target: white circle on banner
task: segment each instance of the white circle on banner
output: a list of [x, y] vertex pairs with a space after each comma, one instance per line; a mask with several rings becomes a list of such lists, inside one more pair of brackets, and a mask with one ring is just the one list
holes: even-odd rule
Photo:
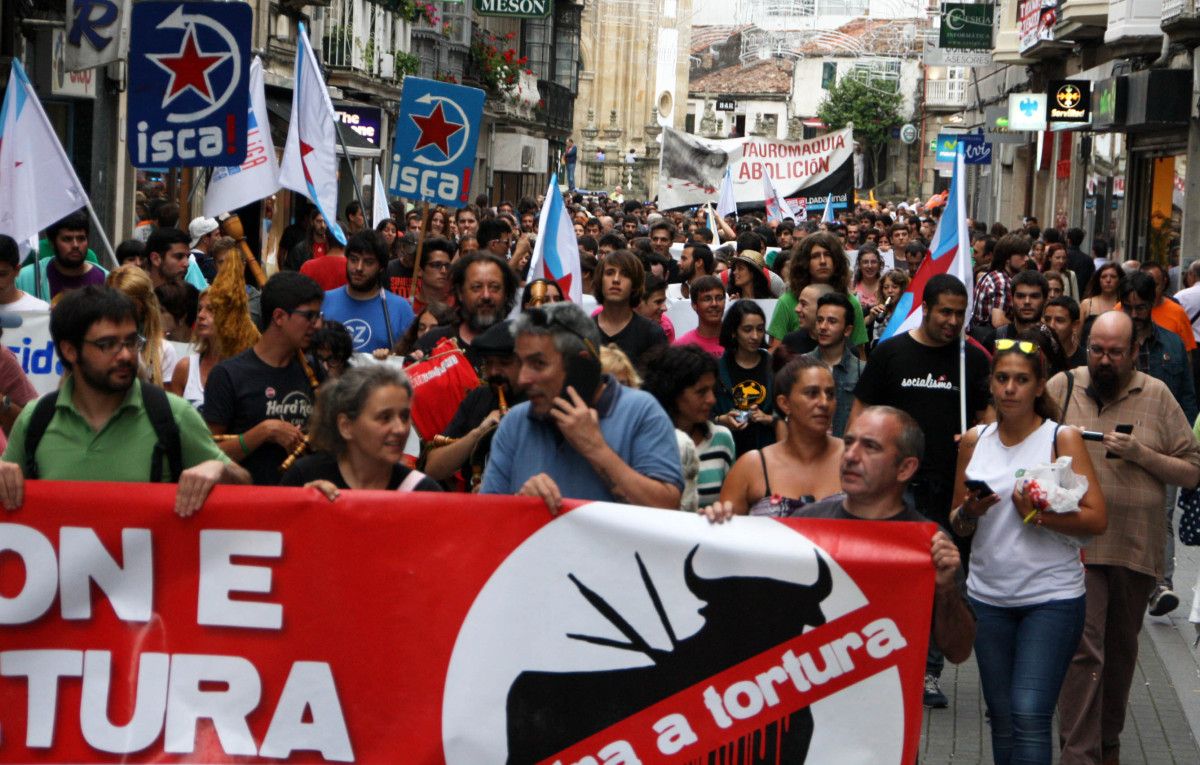
[[[685, 561], [695, 547], [694, 573], [705, 580], [750, 576], [798, 585], [812, 585], [818, 578], [818, 554], [827, 562], [833, 583], [829, 595], [818, 604], [827, 623], [868, 604], [862, 592], [836, 562], [796, 530], [771, 519], [741, 518], [718, 526], [697, 515], [594, 502], [570, 512], [529, 536], [496, 570], [473, 602], [455, 643], [444, 688], [442, 730], [447, 765], [484, 765], [509, 762], [507, 709], [511, 689], [522, 673], [575, 675], [655, 666], [645, 654], [567, 637], [572, 634], [626, 642], [626, 638], [582, 593], [571, 577], [603, 599], [654, 649], [669, 651], [672, 644], [644, 581], [635, 554], [640, 556], [678, 642], [695, 636], [706, 627], [702, 601], [690, 591], [685, 576]], [[899, 763], [903, 746], [904, 708], [898, 672], [894, 666], [811, 705], [813, 728], [809, 762]], [[637, 752], [644, 761], [654, 761], [656, 752]], [[708, 749], [697, 743], [696, 756]]]

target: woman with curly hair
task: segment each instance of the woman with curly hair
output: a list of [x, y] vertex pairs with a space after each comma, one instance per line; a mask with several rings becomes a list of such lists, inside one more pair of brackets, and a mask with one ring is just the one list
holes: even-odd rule
[[795, 248], [788, 267], [787, 289], [777, 302], [767, 330], [773, 347], [788, 334], [801, 328], [796, 313], [796, 307], [800, 293], [810, 284], [819, 283], [829, 284], [837, 291], [848, 296], [854, 310], [854, 330], [848, 343], [852, 346], [860, 346], [869, 342], [861, 305], [858, 299], [850, 289], [851, 277], [850, 265], [839, 236], [826, 232], [817, 232], [805, 236]]
[[106, 279], [106, 285], [121, 292], [131, 299], [135, 306], [135, 316], [139, 332], [146, 341], [139, 358], [139, 377], [145, 381], [160, 387], [171, 381], [178, 358], [177, 352], [166, 338], [162, 327], [161, 308], [154, 291], [153, 283], [145, 271], [135, 265], [124, 265], [110, 272]]
[[195, 348], [189, 355], [179, 360], [168, 389], [198, 407], [203, 403], [205, 387], [209, 372], [221, 361], [236, 355], [253, 346], [261, 334], [250, 320], [242, 257], [235, 249], [219, 261], [218, 272], [210, 288], [201, 293], [193, 337]]

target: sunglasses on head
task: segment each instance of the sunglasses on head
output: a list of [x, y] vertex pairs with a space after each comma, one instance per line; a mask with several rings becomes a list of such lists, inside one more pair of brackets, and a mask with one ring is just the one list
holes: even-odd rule
[[531, 322], [535, 327], [544, 328], [557, 327], [575, 336], [582, 342], [595, 360], [600, 358], [599, 352], [594, 343], [589, 339], [546, 311], [539, 307], [528, 308], [528, 312]]
[[1036, 355], [1040, 352], [1040, 348], [1034, 342], [1026, 340], [1019, 340], [1007, 338], [1003, 338], [995, 341], [995, 349], [998, 351], [1007, 351], [1015, 348], [1019, 351], [1027, 355]]

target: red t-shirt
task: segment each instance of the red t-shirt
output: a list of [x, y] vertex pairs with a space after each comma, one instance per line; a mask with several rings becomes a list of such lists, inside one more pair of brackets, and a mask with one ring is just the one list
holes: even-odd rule
[[300, 268], [300, 272], [316, 281], [325, 291], [333, 290], [345, 285], [347, 281], [346, 273], [347, 259], [342, 255], [327, 255], [320, 257], [315, 257], [305, 262]]

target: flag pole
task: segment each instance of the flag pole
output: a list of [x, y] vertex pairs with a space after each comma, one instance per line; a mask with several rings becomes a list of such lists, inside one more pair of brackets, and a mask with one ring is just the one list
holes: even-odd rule
[[85, 196], [85, 207], [100, 239], [104, 246], [104, 251], [108, 256], [112, 268], [117, 268], [119, 264], [116, 259], [114, 250], [94, 209], [90, 201], [90, 198]]
[[[365, 208], [361, 194], [361, 190], [358, 177], [354, 169], [352, 160], [345, 142], [340, 125], [335, 122], [335, 131], [342, 149], [345, 161], [349, 169], [353, 184], [356, 199], [362, 212], [365, 216]], [[335, 216], [337, 211], [334, 211]]]
[[969, 426], [967, 406], [966, 347], [966, 325], [964, 321], [963, 333], [960, 337], [959, 369], [960, 389], [960, 421], [961, 427], [960, 432], [965, 434]]

